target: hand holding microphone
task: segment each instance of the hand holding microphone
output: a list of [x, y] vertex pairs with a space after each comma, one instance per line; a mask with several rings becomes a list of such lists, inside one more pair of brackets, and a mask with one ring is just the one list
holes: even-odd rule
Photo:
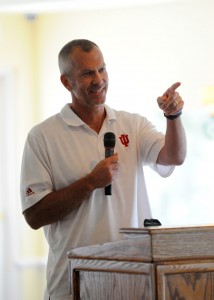
[[110, 195], [112, 194], [111, 187], [111, 183], [118, 171], [118, 155], [116, 152], [114, 155], [114, 151], [115, 141], [116, 141], [114, 133], [110, 132], [107, 132], [104, 136], [105, 158], [98, 163], [89, 175], [88, 174], [90, 183], [93, 189], [101, 188], [105, 187], [105, 195]]

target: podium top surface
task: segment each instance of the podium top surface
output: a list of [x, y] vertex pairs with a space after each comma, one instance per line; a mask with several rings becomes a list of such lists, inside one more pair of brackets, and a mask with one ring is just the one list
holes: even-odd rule
[[160, 227], [134, 228], [120, 228], [121, 240], [112, 242], [73, 249], [68, 252], [68, 258], [83, 258], [115, 260], [126, 260], [150, 262], [155, 262], [167, 260], [177, 260], [204, 259], [214, 259], [214, 225], [208, 225], [204, 226], [196, 226]]
[[214, 224], [207, 224], [209, 225], [205, 225], [181, 226], [170, 227], [158, 226], [149, 227], [135, 228], [122, 228], [120, 229], [120, 233], [127, 234], [147, 234], [151, 235], [158, 234], [166, 234], [187, 233], [208, 232], [213, 231], [214, 233]]

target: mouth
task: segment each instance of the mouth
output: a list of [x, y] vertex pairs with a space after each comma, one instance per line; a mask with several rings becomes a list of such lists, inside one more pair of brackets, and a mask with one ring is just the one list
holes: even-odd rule
[[99, 87], [101, 88], [93, 88], [89, 90], [89, 92], [90, 94], [99, 95], [103, 94], [105, 90], [104, 91], [104, 87]]

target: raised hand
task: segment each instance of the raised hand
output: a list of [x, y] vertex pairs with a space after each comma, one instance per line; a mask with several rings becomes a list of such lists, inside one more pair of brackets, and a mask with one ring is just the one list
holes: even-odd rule
[[180, 82], [177, 82], [167, 89], [163, 95], [158, 97], [157, 100], [157, 102], [161, 110], [163, 110], [164, 114], [167, 116], [172, 115], [176, 115], [176, 114], [183, 109], [184, 103], [180, 95], [176, 90], [181, 84]]

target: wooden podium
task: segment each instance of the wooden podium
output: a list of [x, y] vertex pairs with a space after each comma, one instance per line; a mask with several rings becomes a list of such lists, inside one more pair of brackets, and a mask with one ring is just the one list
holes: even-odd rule
[[92, 300], [214, 300], [214, 225], [212, 226], [206, 226], [167, 228], [159, 227], [137, 228], [122, 228], [120, 231], [122, 240], [114, 242], [73, 249], [68, 253], [69, 265], [69, 274], [71, 299]]

